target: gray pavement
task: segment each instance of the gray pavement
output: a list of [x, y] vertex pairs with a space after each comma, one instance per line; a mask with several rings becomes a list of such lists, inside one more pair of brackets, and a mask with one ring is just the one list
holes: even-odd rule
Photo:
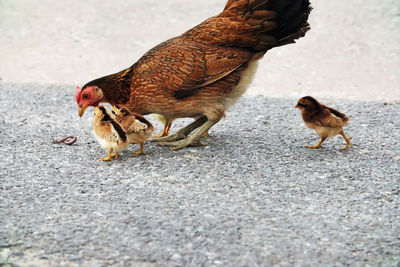
[[[190, 148], [175, 152], [151, 143], [145, 145], [148, 156], [134, 157], [129, 154], [138, 148], [130, 146], [118, 160], [108, 164], [96, 160], [105, 155], [92, 134], [92, 109], [88, 109], [83, 119], [78, 118], [76, 105], [73, 98], [74, 87], [59, 86], [0, 83], [0, 225], [0, 265], [11, 266], [299, 266], [398, 266], [400, 262], [400, 177], [400, 134], [400, 103], [351, 102], [331, 101], [326, 103], [346, 113], [352, 119], [345, 129], [355, 145], [343, 153], [338, 150], [345, 142], [339, 137], [329, 139], [322, 150], [305, 149], [304, 145], [316, 143], [318, 139], [314, 132], [304, 127], [297, 109], [293, 109], [296, 99], [273, 99], [262, 96], [246, 96], [227, 113], [227, 117], [212, 129], [208, 147]], [[51, 140], [72, 134], [78, 136], [78, 142], [72, 146], [53, 144]], [[182, 120], [173, 125], [175, 130], [191, 120]], [[149, 117], [160, 132], [162, 126]]]

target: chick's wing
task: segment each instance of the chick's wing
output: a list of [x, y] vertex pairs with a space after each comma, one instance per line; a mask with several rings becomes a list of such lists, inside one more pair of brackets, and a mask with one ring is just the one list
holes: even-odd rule
[[326, 107], [315, 117], [315, 123], [319, 126], [336, 128], [337, 127], [342, 127], [346, 125], [349, 119], [343, 114], [338, 112], [334, 110], [336, 112], [332, 112], [333, 109]]

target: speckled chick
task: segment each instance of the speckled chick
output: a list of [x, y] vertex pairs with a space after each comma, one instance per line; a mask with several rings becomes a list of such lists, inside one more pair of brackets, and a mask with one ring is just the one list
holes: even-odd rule
[[128, 110], [124, 108], [121, 109], [117, 106], [113, 106], [112, 112], [114, 113], [116, 121], [121, 125], [127, 136], [129, 144], [140, 144], [140, 150], [133, 154], [138, 155], [145, 154], [143, 147], [145, 142], [151, 135], [154, 129], [152, 124], [145, 118], [141, 114], [132, 113]]
[[332, 108], [326, 106], [320, 103], [311, 96], [306, 96], [299, 99], [297, 105], [294, 107], [301, 110], [303, 119], [307, 127], [315, 130], [321, 139], [318, 144], [314, 145], [306, 146], [313, 149], [322, 147], [322, 143], [326, 140], [326, 138], [334, 136], [338, 134], [342, 135], [346, 142], [346, 146], [340, 149], [344, 150], [351, 146], [350, 138], [346, 136], [342, 128], [348, 123], [349, 119], [346, 115]]
[[118, 157], [120, 152], [126, 148], [129, 144], [128, 139], [124, 131], [118, 122], [115, 121], [112, 114], [106, 107], [102, 106], [97, 106], [94, 111], [94, 122], [93, 120], [94, 133], [101, 146], [109, 153], [107, 157], [100, 158], [100, 161], [111, 161], [113, 157]]

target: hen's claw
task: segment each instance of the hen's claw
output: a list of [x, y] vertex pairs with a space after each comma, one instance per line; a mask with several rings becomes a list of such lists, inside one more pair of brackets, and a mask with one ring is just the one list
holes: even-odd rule
[[185, 147], [204, 146], [208, 146], [208, 142], [207, 142], [203, 140], [191, 140], [193, 139], [189, 137], [178, 141], [170, 142], [160, 142], [159, 145], [162, 146], [170, 146], [172, 151], [175, 151]]
[[157, 142], [174, 142], [187, 138], [188, 135], [193, 131], [201, 126], [205, 123], [207, 122], [207, 117], [203, 116], [188, 125], [177, 132], [171, 135], [159, 138], [153, 139], [150, 141]]
[[218, 122], [218, 120], [208, 120], [200, 126], [193, 134], [183, 139], [175, 141], [170, 141], [160, 142], [159, 144], [162, 146], [172, 146], [171, 150], [175, 151], [183, 148], [189, 146], [198, 146], [200, 145], [205, 146], [209, 144], [206, 141], [202, 140], [204, 133], [206, 133], [212, 126]]

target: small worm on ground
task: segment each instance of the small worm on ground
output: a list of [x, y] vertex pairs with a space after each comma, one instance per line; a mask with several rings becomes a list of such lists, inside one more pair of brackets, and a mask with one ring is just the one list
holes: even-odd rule
[[[67, 145], [71, 145], [75, 143], [77, 141], [77, 137], [75, 136], [69, 136], [67, 137], [66, 137], [62, 139], [58, 140], [54, 140], [53, 142], [54, 144], [59, 143], [63, 143]], [[70, 140], [68, 142], [68, 139], [72, 139]]]

